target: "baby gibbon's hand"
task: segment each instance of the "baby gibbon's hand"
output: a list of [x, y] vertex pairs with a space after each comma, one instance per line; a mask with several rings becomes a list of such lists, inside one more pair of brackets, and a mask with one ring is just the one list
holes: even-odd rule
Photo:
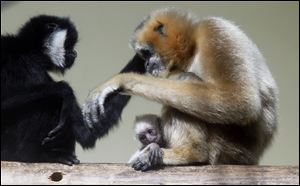
[[138, 170], [145, 171], [157, 168], [158, 167], [163, 164], [163, 152], [160, 148], [158, 144], [154, 143], [152, 143], [147, 146], [143, 150], [132, 165], [133, 168], [138, 171]]

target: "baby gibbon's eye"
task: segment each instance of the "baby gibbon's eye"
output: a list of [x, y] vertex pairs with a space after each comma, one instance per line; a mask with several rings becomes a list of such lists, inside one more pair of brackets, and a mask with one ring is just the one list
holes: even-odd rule
[[165, 25], [161, 23], [160, 22], [158, 26], [154, 28], [154, 31], [159, 33], [160, 35], [165, 36], [166, 36], [165, 31]]

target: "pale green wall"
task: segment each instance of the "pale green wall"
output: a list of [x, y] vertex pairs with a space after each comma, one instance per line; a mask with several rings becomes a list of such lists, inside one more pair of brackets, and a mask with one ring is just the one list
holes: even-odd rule
[[[172, 6], [184, 10], [189, 10], [201, 16], [222, 16], [235, 22], [254, 40], [266, 58], [271, 71], [279, 86], [280, 94], [279, 129], [274, 142], [262, 159], [261, 164], [299, 164], [299, 158], [299, 51], [299, 2], [293, 2], [18, 2], [1, 9], [1, 34], [13, 32], [30, 17], [42, 13], [70, 16], [78, 28], [80, 36], [80, 41], [77, 48], [79, 52], [77, 62], [72, 70], [63, 77], [56, 78], [68, 80], [75, 91], [81, 105], [90, 90], [98, 84], [108, 79], [120, 70], [134, 54], [128, 46], [129, 37], [140, 20], [152, 10], [162, 7]], [[105, 138], [97, 142], [96, 149], [83, 152], [82, 148], [78, 146], [77, 153], [81, 162], [126, 162], [139, 145], [133, 138], [132, 123], [135, 115], [146, 113], [159, 113], [160, 106], [140, 98], [134, 97], [123, 114], [123, 122]]]

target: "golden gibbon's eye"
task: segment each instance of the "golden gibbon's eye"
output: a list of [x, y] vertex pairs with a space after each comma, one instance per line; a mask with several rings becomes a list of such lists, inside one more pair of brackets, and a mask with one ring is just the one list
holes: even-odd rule
[[160, 22], [158, 26], [154, 28], [154, 31], [159, 33], [160, 35], [165, 36], [166, 36], [165, 31], [165, 25], [161, 23]]

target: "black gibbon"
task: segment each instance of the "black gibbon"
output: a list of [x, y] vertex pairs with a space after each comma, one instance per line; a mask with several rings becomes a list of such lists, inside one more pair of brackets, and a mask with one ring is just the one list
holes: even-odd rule
[[[120, 117], [122, 110], [126, 105], [131, 96], [115, 94], [116, 95], [110, 95], [105, 104], [105, 108], [110, 112], [101, 118], [96, 128], [92, 128], [84, 122], [81, 109], [78, 105], [72, 88], [64, 81], [56, 82], [49, 76], [48, 72], [52, 71], [64, 74], [67, 69], [71, 68], [75, 60], [77, 54], [74, 48], [78, 38], [78, 34], [74, 25], [68, 18], [44, 15], [40, 15], [32, 18], [22, 27], [16, 35], [7, 34], [1, 37], [1, 160], [32, 162], [57, 162], [70, 165], [80, 163], [75, 154], [75, 141], [79, 142], [84, 148], [90, 148], [94, 147], [96, 139], [101, 137], [108, 132], [108, 129], [116, 125]], [[145, 71], [143, 59], [136, 55], [121, 72], [137, 72], [144, 73]]]

